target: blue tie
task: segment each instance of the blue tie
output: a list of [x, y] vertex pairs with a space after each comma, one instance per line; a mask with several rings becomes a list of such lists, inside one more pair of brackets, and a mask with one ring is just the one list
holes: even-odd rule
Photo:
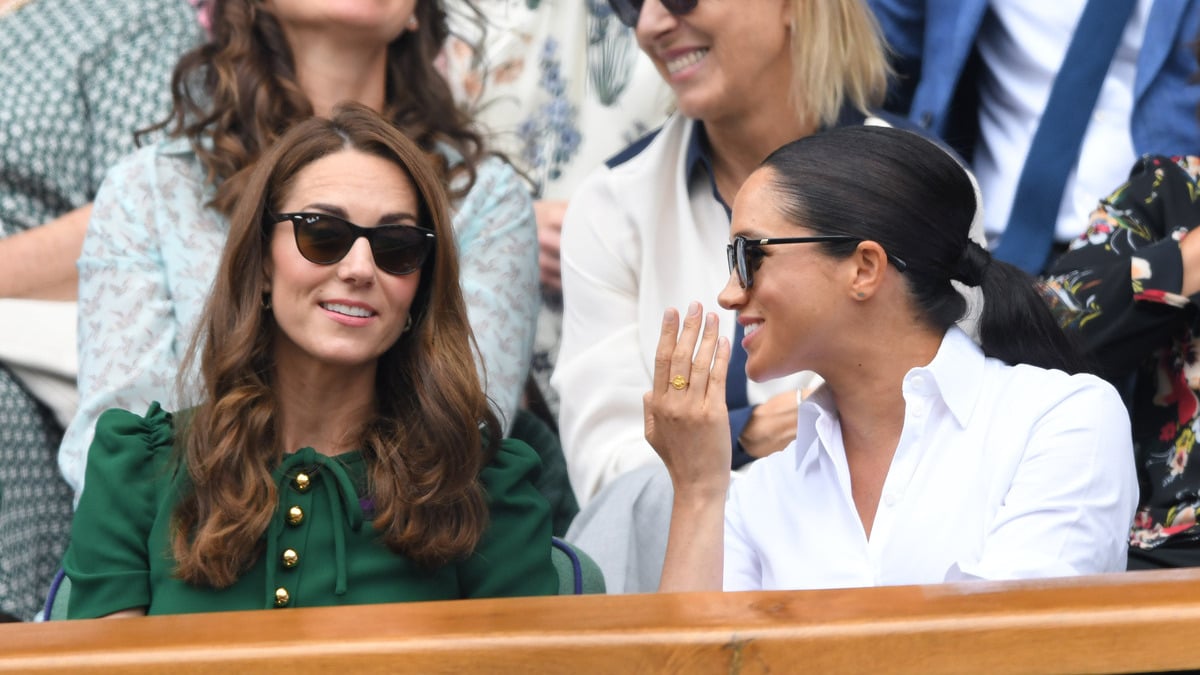
[[1009, 219], [994, 255], [1033, 274], [1041, 273], [1048, 261], [1054, 240], [1055, 228], [1067, 178], [1078, 161], [1083, 138], [1106, 74], [1136, 0], [1088, 0], [1051, 90], [1049, 98], [1021, 172]]

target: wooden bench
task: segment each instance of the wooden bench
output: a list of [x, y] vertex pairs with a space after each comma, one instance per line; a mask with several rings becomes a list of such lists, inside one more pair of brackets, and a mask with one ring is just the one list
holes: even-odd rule
[[1145, 572], [1032, 582], [978, 583], [819, 591], [556, 597], [300, 609], [130, 619], [0, 625], [0, 672], [168, 672], [180, 675], [205, 672], [368, 673], [407, 671], [426, 673], [499, 672], [530, 673], [768, 673], [819, 672], [972, 673], [1096, 673], [1167, 671], [1200, 667], [1200, 645], [1192, 633], [1200, 623], [1200, 574], [1200, 570]]

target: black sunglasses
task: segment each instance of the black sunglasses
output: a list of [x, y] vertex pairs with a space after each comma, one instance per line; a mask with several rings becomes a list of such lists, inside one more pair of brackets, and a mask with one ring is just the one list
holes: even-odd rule
[[[753, 274], [762, 262], [763, 256], [761, 247], [771, 245], [809, 243], [844, 243], [865, 241], [861, 238], [844, 235], [829, 235], [806, 237], [774, 238], [750, 239], [739, 234], [727, 247], [727, 260], [730, 273], [737, 272], [739, 283], [742, 288], [750, 288], [753, 283]], [[888, 253], [888, 260], [902, 273], [908, 265], [902, 260]]]
[[[609, 0], [610, 5], [617, 16], [622, 23], [632, 28], [636, 28], [644, 0]], [[694, 10], [699, 0], [658, 0], [674, 16], [682, 16]]]
[[404, 225], [392, 225], [364, 228], [338, 217], [320, 213], [280, 213], [269, 216], [273, 224], [287, 220], [292, 221], [297, 249], [305, 259], [315, 264], [328, 265], [338, 262], [347, 254], [359, 237], [367, 238], [376, 266], [383, 271], [395, 275], [407, 275], [419, 269], [433, 249], [436, 238], [434, 232], [420, 227]]

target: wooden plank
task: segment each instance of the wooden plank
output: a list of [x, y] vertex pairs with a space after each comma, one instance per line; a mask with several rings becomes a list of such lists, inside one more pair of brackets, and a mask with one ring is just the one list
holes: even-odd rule
[[1200, 573], [1199, 569], [1024, 582], [994, 582], [817, 591], [558, 597], [319, 608], [35, 624], [0, 625], [0, 672], [239, 673], [281, 668], [288, 673], [380, 673], [404, 670], [427, 673], [756, 673], [885, 671], [899, 673], [1104, 673], [1200, 668], [1200, 650], [1187, 636], [1200, 619]]

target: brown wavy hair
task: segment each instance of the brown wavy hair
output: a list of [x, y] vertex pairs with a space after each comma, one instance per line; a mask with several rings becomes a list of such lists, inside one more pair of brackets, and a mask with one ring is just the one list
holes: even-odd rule
[[[218, 186], [212, 206], [228, 216], [242, 187], [238, 172], [250, 165], [292, 125], [313, 115], [312, 105], [298, 85], [292, 51], [278, 22], [259, 0], [215, 0], [212, 4], [211, 40], [185, 54], [175, 68], [171, 83], [173, 110], [166, 120], [146, 131], [168, 128], [172, 135], [187, 137], [206, 170], [208, 180]], [[417, 0], [414, 13], [420, 28], [404, 32], [389, 45], [384, 116], [427, 152], [433, 153], [438, 142], [448, 145], [463, 158], [451, 166], [439, 156], [435, 160], [447, 185], [453, 180], [455, 197], [464, 195], [475, 182], [475, 167], [482, 158], [484, 146], [469, 117], [457, 107], [448, 85], [433, 64], [450, 32], [441, 0]]]
[[489, 406], [473, 360], [472, 336], [459, 284], [459, 271], [447, 195], [429, 156], [381, 116], [359, 104], [342, 104], [330, 119], [311, 117], [288, 130], [250, 170], [232, 211], [230, 233], [212, 292], [182, 371], [187, 374], [198, 359], [200, 404], [178, 418], [177, 452], [186, 481], [174, 517], [173, 549], [180, 579], [219, 588], [228, 587], [261, 556], [261, 541], [277, 508], [278, 494], [271, 472], [282, 459], [272, 348], [276, 325], [263, 304], [270, 229], [263, 214], [278, 209], [301, 169], [322, 157], [350, 148], [389, 160], [407, 171], [418, 195], [420, 225], [436, 232], [436, 248], [423, 267], [411, 311], [413, 327], [380, 357], [375, 386], [376, 414], [356, 433], [370, 475], [368, 489], [376, 509], [374, 526], [390, 549], [432, 569], [473, 552], [486, 526], [489, 516], [478, 474], [494, 452], [500, 427]]

